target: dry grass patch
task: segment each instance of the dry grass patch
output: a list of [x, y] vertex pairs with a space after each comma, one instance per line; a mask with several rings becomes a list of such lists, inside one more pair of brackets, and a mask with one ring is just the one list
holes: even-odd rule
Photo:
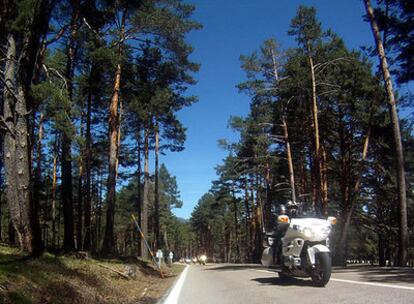
[[[55, 256], [47, 253], [37, 259], [29, 259], [15, 249], [0, 244], [0, 303], [8, 304], [15, 303], [39, 303], [43, 304], [52, 303], [60, 304], [67, 303], [75, 304], [106, 303], [122, 304], [135, 303], [154, 303], [161, 297], [174, 281], [176, 276], [182, 271], [183, 266], [177, 264], [170, 267], [164, 267], [163, 271], [167, 274], [167, 278], [161, 279], [159, 273], [150, 265], [136, 259], [118, 260], [97, 260], [93, 259], [79, 260], [70, 256]], [[128, 279], [116, 272], [128, 274]]]

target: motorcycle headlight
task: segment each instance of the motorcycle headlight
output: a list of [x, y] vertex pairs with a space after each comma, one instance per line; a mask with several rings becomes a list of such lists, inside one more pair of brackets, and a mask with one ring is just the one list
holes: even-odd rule
[[293, 229], [301, 233], [304, 233], [305, 228], [306, 229], [310, 229], [299, 225], [293, 225]]
[[294, 225], [293, 228], [294, 229], [299, 232], [304, 234], [304, 236], [308, 238], [312, 238], [314, 233], [312, 229], [308, 227], [304, 227], [299, 225]]
[[313, 236], [313, 232], [312, 229], [308, 228], [304, 228], [303, 231], [303, 235], [304, 233], [305, 237], [310, 238]]

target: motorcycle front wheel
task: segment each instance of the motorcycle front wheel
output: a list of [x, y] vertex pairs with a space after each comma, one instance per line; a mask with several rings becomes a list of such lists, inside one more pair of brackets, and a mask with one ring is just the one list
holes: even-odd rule
[[312, 272], [311, 276], [313, 284], [316, 286], [320, 287], [324, 287], [328, 282], [330, 278], [332, 265], [331, 257], [330, 253], [326, 252], [316, 253], [315, 259], [316, 263], [315, 268]]

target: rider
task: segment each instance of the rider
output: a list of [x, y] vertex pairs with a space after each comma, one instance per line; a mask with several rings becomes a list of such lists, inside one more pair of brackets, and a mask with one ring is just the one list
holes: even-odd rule
[[290, 200], [289, 200], [286, 205], [288, 212], [289, 217], [292, 218], [297, 217], [298, 215], [298, 211], [299, 207], [297, 203]]
[[[269, 236], [273, 237], [274, 239], [273, 245], [275, 249], [274, 252], [274, 259], [276, 255], [279, 256], [279, 254], [278, 254], [281, 249], [281, 240], [285, 234], [288, 227], [288, 225], [278, 223], [278, 220], [276, 220], [274, 225], [274, 229], [273, 230]], [[298, 206], [295, 202], [289, 201], [288, 201], [286, 205], [282, 204], [279, 207], [277, 216], [286, 215], [290, 217], [288, 218], [296, 217], [298, 214]]]

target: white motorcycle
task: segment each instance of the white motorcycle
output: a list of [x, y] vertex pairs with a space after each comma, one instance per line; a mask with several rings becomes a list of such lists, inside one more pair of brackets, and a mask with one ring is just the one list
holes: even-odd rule
[[297, 277], [311, 277], [313, 284], [322, 287], [328, 283], [331, 275], [331, 253], [329, 247], [329, 237], [332, 226], [336, 224], [336, 217], [330, 217], [324, 219], [309, 217], [305, 217], [291, 218], [287, 215], [279, 215], [277, 220], [278, 224], [276, 233], [269, 234], [265, 233], [264, 245], [264, 249], [261, 262], [265, 267], [277, 269], [280, 278]]

